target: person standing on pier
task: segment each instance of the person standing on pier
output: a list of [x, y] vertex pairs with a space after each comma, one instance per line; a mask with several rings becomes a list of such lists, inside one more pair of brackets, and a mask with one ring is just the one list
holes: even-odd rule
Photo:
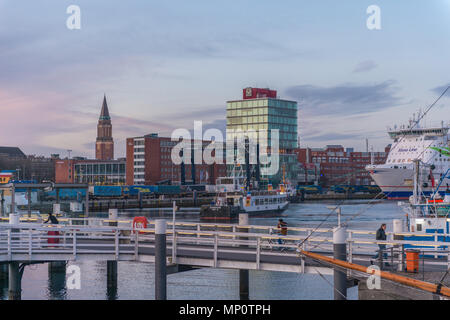
[[[284, 219], [279, 219], [279, 221], [277, 227], [279, 230], [279, 234], [283, 236], [286, 236], [287, 234], [287, 223], [282, 220]], [[279, 237], [278, 242], [279, 244], [283, 244], [285, 242], [280, 238]]]
[[[59, 239], [60, 238], [56, 237], [60, 235], [58, 231], [48, 231], [48, 236], [49, 236], [47, 240], [48, 243], [57, 244], [59, 243]], [[47, 223], [50, 222], [50, 224], [59, 224], [59, 221], [50, 211], [48, 219], [43, 223]]]
[[50, 212], [48, 218], [44, 223], [48, 223], [49, 222], [52, 224], [59, 224], [59, 222], [56, 217], [51, 213], [53, 212]]
[[[376, 233], [376, 240], [384, 241], [387, 239], [385, 231], [386, 229], [386, 225], [387, 224], [383, 223]], [[383, 259], [387, 259], [386, 246], [385, 244], [378, 244], [379, 249], [377, 253], [371, 258], [374, 259], [378, 259], [381, 251], [382, 253], [383, 251]], [[373, 264], [373, 260], [370, 260], [371, 264]], [[386, 265], [389, 265], [387, 262]]]

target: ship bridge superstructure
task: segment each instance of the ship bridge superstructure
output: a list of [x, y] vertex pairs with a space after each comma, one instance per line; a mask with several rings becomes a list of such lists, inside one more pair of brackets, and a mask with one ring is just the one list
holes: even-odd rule
[[388, 131], [389, 135], [394, 141], [386, 161], [386, 165], [400, 165], [407, 164], [411, 165], [416, 158], [427, 164], [437, 167], [442, 165], [446, 166], [450, 166], [450, 157], [446, 156], [449, 151], [449, 137], [448, 135], [449, 127], [443, 127], [423, 128], [418, 128], [410, 129], [406, 128], [398, 130]]

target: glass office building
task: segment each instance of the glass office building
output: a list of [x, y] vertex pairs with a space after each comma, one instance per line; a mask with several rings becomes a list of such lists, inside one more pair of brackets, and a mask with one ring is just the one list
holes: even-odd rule
[[[262, 180], [277, 186], [283, 180], [283, 176], [288, 181], [295, 184], [298, 176], [298, 162], [294, 150], [298, 147], [297, 132], [297, 102], [270, 97], [264, 94], [262, 95], [252, 94], [260, 97], [254, 98], [247, 98], [244, 90], [244, 100], [227, 101], [227, 141], [238, 137], [240, 130], [244, 134], [250, 130], [254, 130], [267, 137], [269, 153], [271, 145], [271, 129], [279, 129], [279, 142], [280, 164], [277, 174], [270, 176], [261, 176]], [[251, 88], [255, 93], [255, 90], [269, 90]], [[232, 166], [227, 167], [230, 171]]]
[[74, 163], [74, 182], [77, 183], [102, 184], [111, 185], [120, 185], [125, 184], [125, 170], [126, 162], [117, 160], [103, 161], [91, 161], [87, 160]]

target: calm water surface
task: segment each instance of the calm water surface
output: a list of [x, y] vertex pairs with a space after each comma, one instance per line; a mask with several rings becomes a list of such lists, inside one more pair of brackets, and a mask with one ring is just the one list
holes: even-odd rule
[[[67, 290], [65, 282], [66, 272], [49, 273], [47, 264], [26, 266], [22, 282], [22, 299], [95, 299], [99, 300], [108, 299], [154, 299], [154, 266], [150, 264], [130, 262], [118, 262], [118, 279], [117, 290], [107, 288], [106, 262], [98, 262], [90, 261], [73, 263], [81, 268], [81, 290]], [[317, 275], [259, 271], [250, 271], [250, 299], [274, 300], [281, 299], [333, 299], [332, 276], [325, 276], [326, 280]], [[239, 270], [211, 269], [204, 268], [192, 271], [169, 275], [167, 281], [167, 289], [168, 299], [239, 299]], [[349, 228], [376, 230], [382, 222], [386, 222], [388, 231], [392, 230], [392, 219], [402, 219], [405, 215], [395, 202], [384, 201], [368, 204], [368, 201], [347, 201], [342, 204], [342, 221], [348, 221]], [[290, 227], [315, 227], [329, 215], [330, 211], [327, 207], [336, 204], [336, 202], [317, 202], [313, 203], [291, 204], [282, 216]], [[268, 218], [250, 218], [250, 224], [276, 226], [278, 217]], [[0, 280], [0, 299], [7, 299], [7, 280]], [[321, 227], [330, 228], [337, 224], [337, 217], [333, 213]], [[357, 287], [349, 289], [348, 294], [349, 299], [357, 299]], [[182, 220], [186, 221], [198, 221], [196, 217], [192, 216]], [[145, 214], [152, 216], [147, 212], [140, 212], [139, 215]]]

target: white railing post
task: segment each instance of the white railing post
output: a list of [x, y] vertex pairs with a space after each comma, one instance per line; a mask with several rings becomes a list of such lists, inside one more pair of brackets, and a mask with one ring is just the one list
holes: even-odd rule
[[[435, 246], [435, 253], [434, 258], [437, 259], [438, 257], [437, 253], [438, 249], [438, 246]], [[438, 242], [438, 235], [437, 231], [435, 231], [435, 235], [434, 240], [436, 242]]]
[[139, 232], [136, 231], [135, 234], [135, 249], [134, 247], [135, 253], [134, 251], [135, 257], [136, 262], [138, 259], [138, 252], [139, 236]]
[[32, 251], [32, 229], [29, 229], [29, 240], [28, 238], [29, 242], [28, 244], [29, 254], [29, 258], [31, 261]]
[[172, 263], [176, 264], [177, 248], [177, 234], [175, 230], [173, 234], [172, 252]]
[[307, 239], [309, 239], [305, 241], [304, 244], [304, 250], [307, 251], [309, 242], [311, 241], [309, 240], [312, 234], [312, 230], [308, 230], [307, 235]]
[[77, 250], [77, 231], [75, 230], [73, 230], [73, 259], [76, 260]]
[[349, 240], [348, 243], [348, 262], [351, 263], [353, 262], [353, 240]]
[[117, 227], [115, 230], [115, 259], [118, 260], [119, 256], [119, 233]]
[[12, 254], [12, 245], [11, 241], [12, 243], [11, 236], [11, 229], [8, 229], [8, 240], [7, 238], [8, 245], [8, 249], [7, 247], [8, 253], [8, 260], [11, 260]]
[[[200, 234], [201, 228], [200, 224], [197, 224], [197, 238], [200, 238]], [[198, 241], [195, 243], [198, 245], [201, 243]]]
[[447, 262], [447, 268], [450, 268], [450, 247], [448, 247]]
[[261, 238], [259, 237], [257, 238], [256, 255], [256, 269], [259, 270], [260, 270], [260, 260], [261, 244]]
[[[305, 256], [303, 255], [301, 255], [301, 267], [302, 273], [305, 273]], [[306, 240], [302, 245], [302, 249], [303, 251], [307, 251], [306, 248]]]
[[218, 236], [219, 235], [215, 234], [214, 241], [214, 258], [213, 265], [215, 269], [217, 267], [218, 253]]

